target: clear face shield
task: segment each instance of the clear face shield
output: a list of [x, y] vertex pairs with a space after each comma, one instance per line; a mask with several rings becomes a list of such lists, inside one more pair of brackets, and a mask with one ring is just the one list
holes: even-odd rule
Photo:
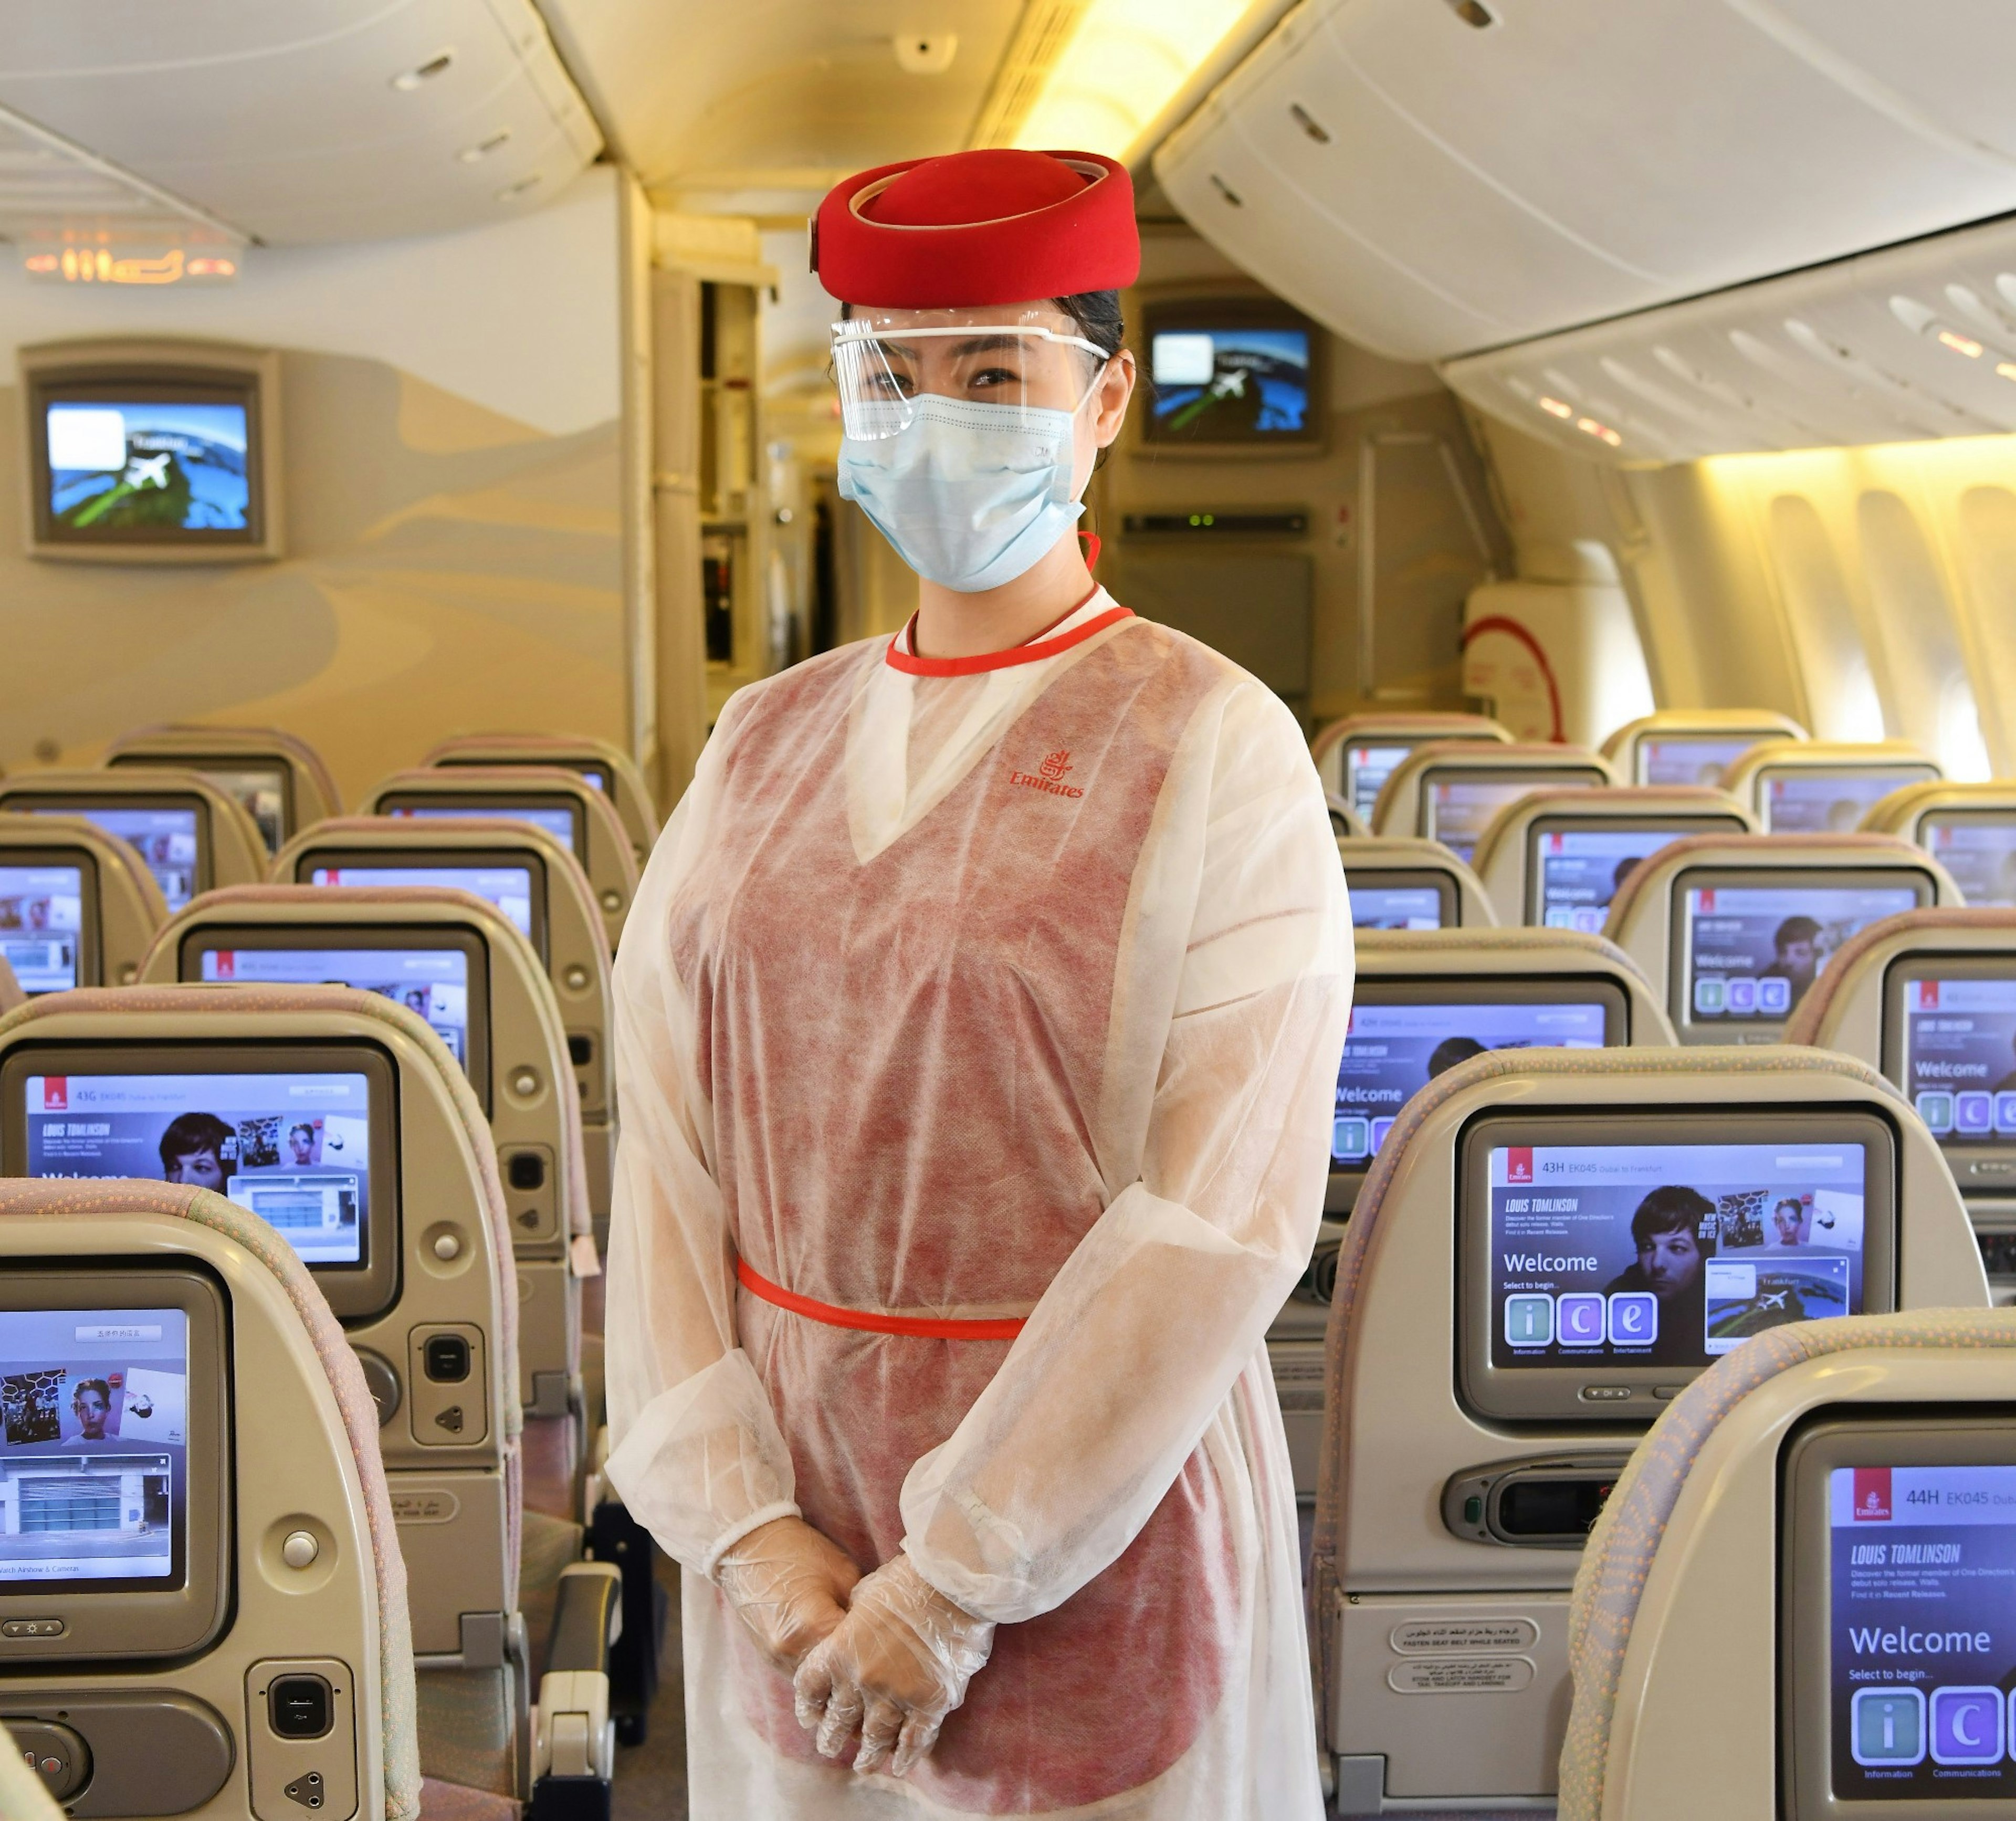
[[935, 310], [869, 311], [833, 325], [833, 362], [844, 435], [860, 442], [895, 437], [916, 421], [923, 398], [1076, 415], [1091, 395], [1109, 362], [1105, 352], [1078, 333], [1072, 321], [1056, 309], [995, 307]]

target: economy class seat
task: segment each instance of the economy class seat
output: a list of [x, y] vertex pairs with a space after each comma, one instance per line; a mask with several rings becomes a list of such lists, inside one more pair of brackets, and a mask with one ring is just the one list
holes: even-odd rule
[[1414, 748], [1430, 742], [1467, 740], [1510, 743], [1514, 737], [1507, 728], [1486, 717], [1464, 713], [1382, 712], [1349, 716], [1327, 724], [1311, 740], [1311, 754], [1327, 791], [1341, 799], [1359, 817], [1369, 821], [1380, 789], [1392, 770]]
[[1845, 947], [1803, 1002], [1787, 1032], [1787, 1040], [1848, 1054], [1879, 1069], [1909, 1098], [1942, 1146], [1976, 1227], [1987, 1270], [2000, 1302], [2016, 1301], [2016, 909], [1966, 907], [1916, 910], [1870, 925]]
[[1460, 1062], [1481, 1051], [1563, 1045], [1671, 1047], [1674, 1037], [1651, 986], [1625, 957], [1602, 939], [1560, 930], [1489, 929], [1398, 933], [1367, 932], [1359, 935], [1352, 1029], [1340, 1066], [1324, 1218], [1310, 1268], [1269, 1329], [1266, 1343], [1282, 1404], [1298, 1497], [1314, 1497], [1323, 1435], [1323, 1342], [1344, 1227], [1388, 1133], [1412, 1096]]
[[1340, 839], [1362, 840], [1370, 838], [1370, 830], [1355, 810], [1341, 796], [1326, 792], [1326, 801], [1334, 832]]
[[1687, 836], [1660, 849], [1629, 874], [1611, 902], [1604, 930], [1664, 991], [1668, 1012], [1682, 1044], [1766, 1043], [1781, 1040], [1787, 1024], [1842, 945], [1869, 923], [1913, 909], [1957, 904], [1960, 895], [1949, 874], [1921, 849], [1892, 836], [1853, 834]]
[[582, 1120], [590, 1200], [599, 1244], [605, 1248], [616, 1131], [610, 958], [604, 925], [587, 879], [570, 850], [545, 831], [527, 824], [466, 820], [434, 821], [380, 817], [333, 818], [290, 842], [273, 863], [274, 883], [398, 886], [425, 884], [461, 886], [492, 899], [528, 936], [545, 968], [561, 1006]]
[[1720, 786], [1750, 809], [1764, 833], [1845, 833], [1856, 829], [1877, 802], [1894, 792], [1917, 783], [1939, 781], [1944, 776], [1941, 765], [1921, 748], [1903, 740], [1863, 743], [1780, 739], [1754, 745], [1732, 763]]
[[1888, 1083], [1851, 1058], [1783, 1047], [1481, 1055], [1444, 1074], [1409, 1103], [1359, 1195], [1340, 1257], [1326, 1354], [1327, 1422], [1309, 1590], [1323, 1739], [1334, 1762], [1338, 1815], [1377, 1814], [1393, 1805], [1453, 1816], [1498, 1806], [1544, 1807], [1554, 1795], [1570, 1686], [1569, 1597], [1585, 1534], [1646, 1428], [1725, 1347], [1733, 1371], [1760, 1333], [1831, 1307], [1985, 1309], [1989, 1293], [1965, 1212], [1935, 1141]]
[[275, 853], [286, 840], [318, 820], [342, 813], [341, 799], [326, 763], [308, 742], [277, 728], [169, 725], [141, 730], [113, 741], [103, 763], [112, 768], [169, 767], [195, 771], [237, 799], [258, 825], [268, 853]]
[[1975, 784], [1929, 782], [1906, 786], [1878, 800], [1861, 824], [1865, 831], [1895, 835], [1924, 849], [1947, 868], [1970, 907], [2016, 907], [2016, 781], [2003, 780]]
[[[37, 1538], [77, 1538], [80, 1556], [130, 1556], [135, 1570], [110, 1592], [77, 1578], [45, 1592], [6, 1573], [31, 1549], [29, 1526], [10, 1523], [0, 1543], [8, 1623], [0, 1628], [1, 1706], [16, 1751], [0, 1777], [0, 1812], [32, 1815], [13, 1782], [32, 1762], [41, 1798], [80, 1816], [418, 1816], [421, 1795], [406, 1578], [380, 1455], [377, 1415], [356, 1358], [308, 1271], [265, 1223], [207, 1190], [155, 1181], [0, 1182], [0, 1372], [9, 1388], [9, 1447], [0, 1480], [9, 1514], [63, 1506]], [[84, 1423], [103, 1405], [103, 1453], [93, 1455]], [[148, 1578], [171, 1582], [178, 1542], [183, 1585], [150, 1589]], [[70, 1469], [60, 1477], [35, 1470], [47, 1461]]]
[[4, 958], [0, 958], [0, 1015], [9, 1011], [26, 1002], [27, 996], [21, 990], [10, 967]]
[[[417, 1008], [459, 1055], [488, 1120], [504, 1195], [518, 1280], [520, 1395], [529, 1415], [568, 1419], [566, 1453], [571, 1462], [591, 1435], [601, 1412], [599, 1344], [590, 1386], [582, 1383], [581, 1279], [596, 1274], [580, 1118], [557, 998], [529, 943], [494, 906], [471, 893], [424, 887], [330, 892], [309, 886], [241, 886], [200, 897], [162, 930], [142, 970], [144, 983], [340, 983], [378, 993]], [[459, 977], [445, 989], [401, 983], [442, 976], [445, 964]]]
[[1766, 741], [1809, 740], [1808, 731], [1791, 718], [1762, 709], [1661, 710], [1625, 723], [1606, 737], [1600, 750], [1628, 786], [1717, 788], [1725, 770], [1752, 746]]
[[1338, 842], [1339, 856], [1345, 867], [1354, 925], [1360, 930], [1488, 928], [1497, 921], [1481, 884], [1471, 868], [1439, 842], [1412, 838], [1343, 838]]
[[[1953, 1495], [1975, 1507], [2016, 1491], [2016, 1430], [2008, 1389], [2016, 1368], [2016, 1314], [1953, 1308], [1787, 1326], [1721, 1361], [1675, 1403], [1636, 1453], [1589, 1538], [1568, 1618], [1574, 1695], [1560, 1767], [1560, 1821], [1697, 1821], [1697, 1817], [2007, 1814], [2016, 1772], [2008, 1754], [2007, 1639], [2016, 1617], [2007, 1577], [1962, 1583], [1927, 1545], [1967, 1556], [1982, 1542], [2007, 1560], [2011, 1519], [1941, 1526], [1936, 1502]], [[1983, 1628], [1995, 1642], [1987, 1674], [1944, 1646]], [[1939, 1651], [1909, 1649], [1914, 1624], [1940, 1632]], [[1845, 1549], [1853, 1574], [1841, 1588], [1831, 1559]], [[1862, 1658], [1861, 1682], [1835, 1677]]]
[[221, 886], [255, 882], [264, 878], [268, 861], [262, 838], [250, 816], [232, 797], [193, 771], [137, 768], [124, 770], [48, 770], [0, 779], [0, 812], [82, 818], [133, 846], [159, 885], [168, 910], [176, 910], [199, 892]]
[[637, 889], [639, 874], [627, 832], [607, 795], [570, 768], [549, 766], [437, 768], [396, 773], [374, 787], [360, 806], [362, 814], [427, 819], [506, 817], [521, 811], [570, 849], [585, 874], [603, 919], [612, 955]]
[[660, 821], [652, 793], [634, 759], [615, 745], [585, 736], [499, 734], [457, 736], [438, 745], [422, 758], [422, 766], [447, 767], [499, 765], [563, 766], [578, 772], [607, 792], [628, 834], [640, 869], [647, 860], [659, 834]]
[[1756, 832], [1755, 820], [1735, 800], [1714, 788], [1624, 787], [1611, 789], [1539, 792], [1507, 805], [1496, 814], [1480, 840], [1472, 861], [1499, 921], [1600, 932], [1609, 903], [1628, 874], [1660, 846], [1688, 834]]
[[0, 954], [14, 965], [23, 991], [35, 993], [85, 986], [130, 984], [167, 911], [158, 885], [134, 846], [81, 817], [0, 813]]
[[1535, 790], [1611, 788], [1619, 781], [1608, 762], [1586, 748], [1553, 744], [1442, 741], [1419, 746], [1399, 763], [1387, 779], [1370, 820], [1374, 834], [1383, 838], [1414, 836], [1440, 841], [1467, 864], [1472, 860], [1477, 843], [1499, 809]]

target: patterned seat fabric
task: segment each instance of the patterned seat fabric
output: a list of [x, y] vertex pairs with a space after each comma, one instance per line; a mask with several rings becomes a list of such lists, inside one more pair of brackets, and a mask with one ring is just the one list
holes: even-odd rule
[[1691, 1469], [1712, 1433], [1748, 1396], [1793, 1366], [1832, 1354], [1860, 1350], [2002, 1349], [2016, 1352], [2016, 1318], [2006, 1311], [1943, 1310], [1834, 1319], [1773, 1329], [1726, 1355], [1689, 1386], [1665, 1412], [1633, 1455], [1591, 1534], [1575, 1583], [1568, 1643], [1575, 1692], [1560, 1769], [1560, 1821], [1598, 1821], [1603, 1809], [1610, 1737], [1622, 1671], [1639, 1603], [1654, 1556]]
[[1359, 952], [1385, 954], [1417, 953], [1425, 957], [1447, 953], [1452, 947], [1452, 933], [1460, 937], [1460, 950], [1488, 953], [1543, 953], [1550, 955], [1577, 954], [1639, 979], [1650, 993], [1651, 986], [1639, 965], [1615, 943], [1600, 934], [1525, 925], [1464, 928], [1460, 932], [1365, 930], [1355, 933]]
[[[421, 1812], [416, 1689], [405, 1574], [380, 1455], [378, 1414], [357, 1358], [306, 1266], [275, 1230], [214, 1192], [185, 1185], [142, 1181], [0, 1181], [0, 1217], [67, 1221], [85, 1214], [152, 1213], [185, 1219], [225, 1235], [265, 1267], [278, 1281], [302, 1322], [335, 1397], [362, 1487], [376, 1574], [386, 1785], [384, 1821], [416, 1821]], [[22, 1813], [10, 1805], [4, 1783], [0, 1782], [0, 1814]]]
[[1904, 935], [1931, 935], [1942, 932], [2007, 932], [2016, 942], [2016, 907], [1936, 907], [1918, 909], [1887, 918], [1866, 926], [1831, 956], [1826, 968], [1802, 1000], [1786, 1029], [1786, 1043], [1809, 1046], [1861, 959], [1877, 948]]

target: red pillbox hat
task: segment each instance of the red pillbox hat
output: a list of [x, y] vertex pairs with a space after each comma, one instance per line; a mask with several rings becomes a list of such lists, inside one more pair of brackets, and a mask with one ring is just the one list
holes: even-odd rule
[[934, 308], [1011, 303], [1129, 287], [1139, 274], [1139, 245], [1130, 177], [1121, 164], [1094, 153], [985, 148], [877, 168], [848, 178], [826, 195], [812, 222], [812, 268], [829, 293], [847, 304], [873, 308]]

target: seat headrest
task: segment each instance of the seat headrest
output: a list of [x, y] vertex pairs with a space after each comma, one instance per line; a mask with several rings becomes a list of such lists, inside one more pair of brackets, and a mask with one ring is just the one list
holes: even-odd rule
[[1929, 907], [1899, 914], [1867, 925], [1838, 949], [1802, 999], [1786, 1029], [1784, 1041], [1794, 1044], [1813, 1044], [1829, 1010], [1846, 985], [1862, 957], [1884, 944], [1900, 938], [1945, 931], [2006, 931], [2011, 933], [2012, 952], [2016, 952], [2016, 907]]

